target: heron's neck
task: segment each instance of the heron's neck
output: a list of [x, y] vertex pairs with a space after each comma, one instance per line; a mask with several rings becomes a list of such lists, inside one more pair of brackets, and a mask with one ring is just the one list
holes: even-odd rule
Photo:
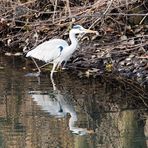
[[78, 44], [78, 41], [74, 33], [70, 31], [69, 36], [69, 37], [71, 41], [71, 46], [70, 44], [71, 49], [75, 50]]

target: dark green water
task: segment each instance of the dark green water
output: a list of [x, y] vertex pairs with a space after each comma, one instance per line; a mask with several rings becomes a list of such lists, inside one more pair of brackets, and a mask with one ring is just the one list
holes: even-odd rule
[[35, 77], [28, 77], [24, 76], [31, 70], [24, 70], [28, 61], [12, 58], [1, 58], [0, 62], [1, 66], [0, 71], [0, 147], [3, 148], [75, 148], [144, 148], [148, 147], [148, 112], [144, 96], [146, 92], [138, 90], [140, 93], [135, 93], [136, 90], [129, 90], [130, 88], [118, 85], [113, 81], [105, 79], [79, 79], [65, 72], [57, 73], [54, 76], [54, 81], [56, 85], [55, 91], [53, 90], [53, 86], [49, 77], [49, 74], [45, 74], [41, 75], [40, 80]]

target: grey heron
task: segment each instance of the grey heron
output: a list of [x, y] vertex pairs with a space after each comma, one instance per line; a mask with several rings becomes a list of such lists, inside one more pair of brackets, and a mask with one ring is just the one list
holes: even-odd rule
[[[75, 25], [70, 31], [69, 33], [69, 37], [71, 41], [71, 43], [69, 46], [68, 44], [65, 40], [61, 39], [51, 39], [42, 43], [32, 50], [27, 53], [26, 57], [30, 57], [34, 60], [33, 57], [34, 58], [43, 61], [47, 63], [52, 63], [53, 65], [50, 76], [53, 77], [53, 74], [56, 68], [58, 69], [60, 65], [61, 67], [62, 62], [67, 62], [76, 49], [78, 44], [78, 41], [76, 37], [76, 34], [91, 33], [95, 33], [97, 34], [99, 32], [87, 29], [86, 29], [79, 25]], [[41, 71], [36, 62], [34, 61], [37, 68], [38, 68], [39, 74]]]

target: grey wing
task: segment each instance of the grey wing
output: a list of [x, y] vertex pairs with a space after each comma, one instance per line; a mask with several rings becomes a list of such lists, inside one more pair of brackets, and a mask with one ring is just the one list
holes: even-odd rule
[[52, 39], [48, 41], [46, 41], [43, 43], [39, 45], [34, 49], [28, 52], [26, 56], [27, 57], [32, 57], [46, 62], [50, 62], [55, 59], [60, 55], [62, 50], [69, 45], [68, 44], [66, 41], [65, 41], [61, 39]]

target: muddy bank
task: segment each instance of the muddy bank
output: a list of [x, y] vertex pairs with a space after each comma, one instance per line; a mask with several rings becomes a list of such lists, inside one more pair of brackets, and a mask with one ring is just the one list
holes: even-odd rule
[[96, 77], [105, 73], [110, 74], [115, 77], [122, 76], [125, 78], [130, 79], [137, 82], [141, 85], [147, 86], [148, 82], [148, 58], [146, 54], [147, 49], [147, 45], [141, 47], [141, 45], [136, 45], [135, 43], [134, 47], [129, 45], [121, 45], [123, 44], [114, 45], [102, 46], [99, 44], [100, 47], [92, 48], [92, 46], [88, 46], [84, 45], [79, 49], [71, 59], [67, 66], [69, 69], [73, 70], [77, 73], [79, 77]]
[[147, 87], [148, 81], [148, 18], [147, 14], [148, 10], [148, 4], [146, 0], [140, 1], [133, 0], [125, 1], [126, 0], [120, 1], [93, 0], [83, 1], [84, 0], [76, 1], [72, 0], [66, 1], [62, 1], [55, 3], [54, 1], [44, 0], [42, 2], [39, 0], [34, 1], [30, 0], [25, 0], [13, 2], [10, 0], [6, 2], [4, 1], [0, 1], [1, 7], [6, 9], [0, 9], [1, 14], [0, 19], [0, 52], [8, 56], [21, 56], [25, 57], [25, 52], [36, 47], [39, 44], [54, 37], [55, 38], [62, 38], [69, 41], [68, 38], [68, 33], [73, 24], [80, 24], [86, 28], [90, 28], [99, 32], [99, 35], [95, 36], [89, 35], [85, 35], [80, 38], [80, 45], [78, 49], [67, 64], [67, 68], [75, 73], [80, 77], [96, 77], [104, 74], [108, 74], [115, 77], [123, 76], [125, 78], [130, 79], [143, 86]]

